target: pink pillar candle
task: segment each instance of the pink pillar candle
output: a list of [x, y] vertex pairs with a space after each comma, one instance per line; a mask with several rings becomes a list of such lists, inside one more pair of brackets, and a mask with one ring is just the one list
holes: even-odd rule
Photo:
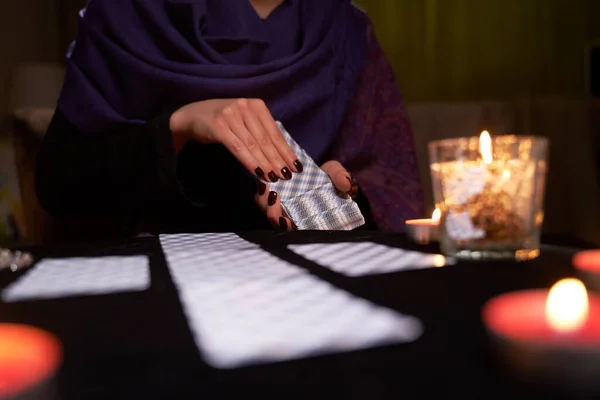
[[600, 292], [600, 250], [589, 250], [577, 253], [573, 258], [572, 262], [586, 284], [591, 289]]
[[62, 360], [62, 349], [58, 340], [52, 335], [37, 328], [14, 324], [0, 324], [0, 398], [25, 399], [41, 395], [42, 388], [55, 374]]
[[565, 281], [578, 282], [583, 290], [582, 294], [567, 291], [563, 294], [555, 296], [551, 304], [550, 290], [529, 290], [513, 292], [495, 297], [486, 303], [482, 310], [482, 320], [498, 351], [499, 356], [512, 371], [523, 377], [541, 381], [545, 384], [582, 388], [595, 390], [600, 387], [599, 373], [600, 369], [600, 296], [587, 294], [581, 282], [572, 279], [559, 282], [555, 287]]

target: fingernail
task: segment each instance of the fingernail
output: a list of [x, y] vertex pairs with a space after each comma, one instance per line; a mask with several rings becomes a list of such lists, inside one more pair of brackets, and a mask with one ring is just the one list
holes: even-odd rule
[[284, 179], [288, 180], [292, 178], [292, 174], [288, 168], [286, 167], [285, 167], [281, 169], [282, 177], [283, 175]]
[[346, 177], [348, 181], [349, 181], [351, 186], [353, 186], [353, 182], [350, 176], [348, 176]]
[[283, 217], [279, 217], [279, 226], [281, 230], [287, 230], [287, 222], [285, 218]]
[[293, 163], [296, 169], [299, 173], [303, 172], [303, 167], [302, 163], [298, 160], [295, 160]]
[[275, 203], [277, 199], [277, 193], [273, 191], [270, 191], [268, 199], [268, 204], [269, 206], [273, 206]]
[[265, 193], [266, 189], [266, 184], [260, 181], [258, 183], [258, 193], [259, 195], [263, 195]]
[[263, 170], [259, 167], [257, 167], [254, 171], [257, 177], [262, 178], [264, 178], [265, 175]]
[[276, 182], [278, 181], [278, 177], [277, 176], [274, 172], [275, 171], [272, 171], [268, 173], [268, 176], [271, 181], [272, 182]]

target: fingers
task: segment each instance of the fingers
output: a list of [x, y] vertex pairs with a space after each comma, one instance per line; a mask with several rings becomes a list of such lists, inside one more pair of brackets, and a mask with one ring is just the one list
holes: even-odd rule
[[273, 191], [269, 191], [267, 198], [267, 202], [266, 215], [269, 221], [274, 225], [278, 225], [279, 221], [279, 217], [283, 216], [280, 203], [279, 197], [277, 193]]
[[255, 195], [255, 200], [262, 212], [266, 214], [266, 213], [268, 206], [268, 201], [269, 193], [268, 186], [263, 182], [259, 180], [257, 183], [257, 192]]
[[283, 214], [281, 206], [279, 197], [276, 192], [270, 190], [268, 197], [266, 214], [269, 221], [276, 227], [283, 231], [289, 231], [293, 230], [294, 226], [291, 220], [284, 215]]
[[278, 226], [280, 230], [285, 231], [293, 231], [297, 230], [296, 226], [295, 225], [289, 218], [284, 216], [280, 216], [279, 218], [279, 222]]
[[[243, 119], [244, 117], [239, 111], [227, 106], [222, 112], [223, 117], [229, 129], [244, 146], [256, 162], [256, 167], [247, 168], [251, 171], [259, 178], [275, 182], [279, 179], [278, 175], [275, 171], [277, 169], [265, 155], [260, 144], [252, 133], [248, 129]], [[232, 137], [230, 140], [234, 140]]]
[[253, 100], [250, 104], [252, 109], [256, 112], [257, 117], [264, 130], [265, 134], [267, 134], [274, 146], [274, 148], [277, 152], [279, 157], [285, 161], [286, 165], [294, 171], [299, 173], [303, 171], [303, 166], [291, 148], [285, 140], [270, 112], [262, 100]]
[[227, 149], [250, 171], [254, 173], [258, 178], [275, 182], [279, 179], [292, 179], [292, 171], [301, 172], [303, 167], [283, 137], [264, 102], [260, 100], [238, 99], [230, 103], [220, 111], [215, 120], [215, 129], [219, 130], [219, 135]]
[[271, 224], [282, 231], [290, 231], [295, 230], [295, 226], [291, 220], [283, 214], [278, 194], [276, 192], [268, 190], [267, 185], [263, 182], [259, 181], [256, 195], [255, 196], [255, 200], [268, 219]]
[[271, 137], [261, 122], [258, 115], [259, 111], [264, 114], [266, 112], [268, 117], [272, 119], [269, 112], [266, 108], [262, 109], [254, 105], [257, 102], [264, 104], [258, 100], [252, 100], [240, 99], [239, 104], [240, 113], [246, 127], [252, 136], [256, 145], [273, 167], [274, 171], [280, 179], [291, 179], [292, 163], [288, 163], [280, 154]]
[[321, 167], [322, 170], [327, 173], [337, 190], [344, 193], [349, 193], [352, 189], [352, 179], [349, 172], [337, 161], [329, 161], [324, 164]]
[[[217, 132], [221, 142], [227, 149], [247, 170], [252, 172], [260, 179], [268, 179], [264, 170], [270, 171], [269, 167], [259, 162], [253, 153], [247, 147], [246, 143], [236, 135], [229, 125], [228, 121], [223, 117], [217, 117], [214, 122], [213, 130]], [[275, 181], [277, 177], [273, 174]]]

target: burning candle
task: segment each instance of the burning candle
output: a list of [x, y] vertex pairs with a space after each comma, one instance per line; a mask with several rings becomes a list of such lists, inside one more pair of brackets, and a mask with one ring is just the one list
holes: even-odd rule
[[442, 253], [464, 259], [491, 259], [508, 258], [527, 259], [534, 258], [539, 252], [539, 227], [543, 219], [542, 198], [545, 180], [545, 155], [547, 140], [539, 138], [513, 135], [493, 136], [486, 130], [477, 137], [447, 139], [428, 143], [435, 202], [444, 210], [440, 230]]
[[33, 396], [33, 391], [41, 398], [47, 398], [43, 396], [47, 392], [51, 379], [56, 372], [61, 362], [62, 350], [58, 340], [52, 335], [34, 327], [12, 324], [0, 324], [0, 398], [23, 399]]
[[573, 258], [572, 263], [588, 286], [592, 289], [600, 292], [600, 250], [589, 250], [577, 253]]
[[439, 240], [439, 226], [441, 213], [439, 209], [437, 208], [433, 211], [431, 219], [421, 219], [407, 220], [405, 223], [407, 235], [412, 240], [421, 244], [427, 244], [433, 241]]
[[597, 389], [600, 385], [597, 374], [600, 369], [600, 296], [588, 294], [584, 284], [576, 279], [564, 279], [555, 284], [550, 290], [527, 290], [505, 294], [492, 299], [483, 307], [482, 314], [483, 321], [495, 344], [499, 355], [510, 369], [523, 377], [540, 380], [548, 384], [559, 384], [570, 387], [576, 386], [585, 389]]

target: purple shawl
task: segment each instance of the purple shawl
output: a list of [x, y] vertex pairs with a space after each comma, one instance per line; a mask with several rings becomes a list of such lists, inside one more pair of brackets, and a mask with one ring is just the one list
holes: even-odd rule
[[266, 102], [275, 119], [282, 121], [298, 143], [316, 160], [320, 160], [333, 142], [355, 88], [366, 54], [366, 20], [357, 15], [349, 0], [287, 0], [265, 20], [261, 20], [247, 0], [92, 0], [81, 15], [76, 43], [69, 55], [65, 81], [58, 105], [66, 117], [80, 130], [87, 133], [101, 133], [118, 126], [147, 122], [166, 108], [214, 98], [261, 98]]

